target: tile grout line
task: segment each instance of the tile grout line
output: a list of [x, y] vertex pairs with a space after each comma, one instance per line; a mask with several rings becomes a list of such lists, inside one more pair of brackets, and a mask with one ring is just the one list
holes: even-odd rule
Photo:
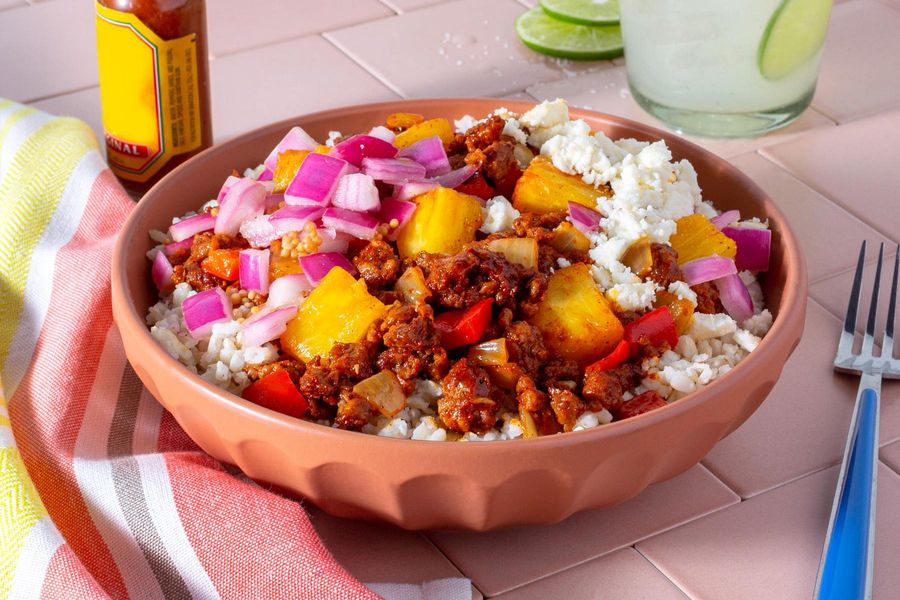
[[377, 0], [384, 6], [391, 10], [397, 15], [403, 14], [403, 11], [399, 7], [395, 6], [388, 0]]
[[851, 210], [842, 203], [831, 197], [823, 190], [818, 189], [795, 174], [783, 163], [770, 153], [770, 151], [783, 143], [790, 143], [797, 140], [793, 140], [776, 144], [755, 150], [758, 155], [789, 175], [795, 180], [808, 189], [818, 194], [850, 215], [856, 219], [874, 230], [888, 240], [897, 243], [890, 235], [881, 230], [875, 225], [870, 223], [861, 216]]
[[99, 87], [99, 83], [93, 83], [95, 84], [80, 87], [56, 93], [48, 95], [36, 97], [31, 99], [20, 101], [21, 104], [33, 104], [35, 103], [53, 99], [67, 95], [91, 90]]
[[462, 575], [470, 581], [470, 585], [476, 589], [484, 598], [489, 598], [475, 583], [471, 576], [464, 572], [462, 568], [458, 565], [445, 553], [441, 549], [430, 537], [427, 530], [424, 531], [418, 531], [417, 534], [427, 542], [431, 546], [449, 563]]
[[667, 580], [680, 592], [687, 598], [690, 600], [696, 600], [674, 580], [661, 570], [657, 564], [656, 564], [640, 551], [636, 546], [631, 546], [639, 555], [643, 559], [663, 577]]
[[[723, 509], [740, 504], [741, 500], [740, 496], [729, 487], [722, 482], [700, 462], [696, 464], [707, 471], [729, 491], [737, 497], [737, 501], [698, 514], [676, 524], [662, 528], [641, 538], [630, 541], [611, 548], [598, 554], [590, 556], [561, 568], [503, 590], [494, 596], [508, 593], [569, 570], [626, 548], [633, 547], [638, 543], [657, 536], [687, 524], [695, 522], [712, 515]], [[439, 546], [432, 541], [435, 546], [440, 550]], [[447, 557], [455, 567], [455, 563]], [[458, 570], [463, 571], [457, 567]]]
[[[369, 68], [359, 60], [351, 53], [329, 35], [331, 32], [324, 32], [319, 35], [333, 46], [340, 52], [347, 57], [380, 83], [385, 86], [391, 91], [397, 94], [402, 99], [408, 99], [409, 97], [393, 84]], [[397, 18], [397, 14], [394, 16], [385, 18]]]

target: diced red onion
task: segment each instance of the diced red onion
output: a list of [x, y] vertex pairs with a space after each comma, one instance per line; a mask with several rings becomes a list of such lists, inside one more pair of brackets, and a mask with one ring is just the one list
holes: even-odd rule
[[298, 306], [289, 306], [291, 305], [273, 309], [266, 307], [242, 323], [241, 331], [241, 343], [243, 347], [250, 347], [259, 346], [278, 337], [286, 331], [287, 322], [296, 316]]
[[465, 182], [478, 170], [475, 166], [467, 164], [460, 168], [434, 178], [433, 180], [440, 186], [448, 188], [455, 188]]
[[230, 188], [242, 178], [232, 175], [228, 176], [220, 189], [216, 199], [218, 204], [221, 204], [222, 201]]
[[381, 204], [378, 190], [372, 177], [361, 173], [346, 174], [339, 180], [333, 201], [334, 206], [356, 211], [369, 212], [380, 210]]
[[695, 259], [683, 264], [681, 268], [686, 283], [691, 286], [725, 277], [737, 273], [734, 261], [726, 257], [715, 255]]
[[740, 220], [740, 212], [737, 210], [730, 210], [724, 212], [717, 216], [709, 220], [718, 230], [722, 230], [726, 226]]
[[180, 242], [189, 238], [192, 238], [195, 234], [213, 229], [216, 222], [216, 217], [204, 212], [181, 220], [177, 223], [172, 224], [169, 229], [169, 234], [174, 242]]
[[265, 294], [269, 291], [269, 274], [270, 250], [248, 249], [239, 251], [239, 279], [241, 288], [248, 291], [254, 291]]
[[272, 180], [265, 181], [261, 181], [257, 179], [256, 181], [261, 184], [266, 191], [267, 197], [273, 193], [275, 185], [275, 182]]
[[232, 308], [231, 301], [223, 290], [217, 286], [191, 296], [185, 299], [182, 304], [182, 311], [185, 325], [192, 337], [199, 340], [205, 338], [210, 335], [213, 325], [217, 323], [232, 320]]
[[261, 248], [269, 246], [272, 241], [279, 238], [282, 234], [278, 232], [270, 221], [268, 215], [262, 214], [242, 223], [239, 230], [242, 236], [249, 242], [252, 247]]
[[422, 139], [400, 150], [398, 156], [411, 159], [426, 167], [426, 176], [430, 177], [444, 175], [451, 171], [451, 166], [445, 149], [442, 141], [439, 136], [434, 136]]
[[353, 236], [342, 232], [339, 232], [331, 228], [320, 228], [317, 232], [321, 242], [318, 248], [318, 252], [332, 252], [345, 253], [349, 247], [349, 243]]
[[168, 257], [172, 256], [178, 252], [185, 250], [190, 250], [192, 246], [193, 237], [191, 237], [177, 242], [173, 242], [164, 246], [163, 251], [166, 255]]
[[315, 286], [335, 267], [341, 268], [352, 274], [356, 272], [352, 264], [344, 255], [336, 252], [321, 252], [302, 256], [298, 259], [303, 271], [309, 281], [310, 285]]
[[732, 274], [715, 280], [715, 283], [718, 289], [721, 302], [727, 313], [740, 325], [754, 314], [754, 309], [752, 299], [748, 289], [738, 274]]
[[410, 181], [394, 186], [394, 198], [398, 200], [408, 200], [425, 193], [440, 186], [436, 181]]
[[267, 167], [257, 176], [257, 181], [263, 182], [272, 181], [274, 176], [273, 170]]
[[339, 180], [346, 172], [348, 163], [342, 159], [315, 153], [311, 153], [304, 159], [292, 181], [285, 192], [285, 200], [287, 204], [300, 205], [310, 205], [324, 207], [330, 203]]
[[331, 154], [346, 161], [352, 165], [361, 166], [363, 158], [394, 158], [399, 151], [392, 143], [378, 137], [360, 134], [351, 137], [335, 145]]
[[270, 153], [265, 161], [265, 166], [274, 172], [277, 162], [278, 154], [287, 150], [314, 150], [318, 145], [316, 141], [300, 127], [293, 127]]
[[568, 214], [571, 221], [575, 228], [584, 234], [588, 234], [596, 231], [599, 227], [603, 215], [597, 211], [575, 202], [568, 201]]
[[769, 267], [771, 247], [772, 230], [749, 227], [741, 228], [733, 227], [724, 227], [721, 232], [735, 241], [737, 248], [735, 263], [738, 270], [767, 271]]
[[369, 135], [383, 140], [391, 144], [394, 142], [396, 136], [394, 132], [384, 126], [379, 125], [379, 126], [374, 127], [370, 130]]
[[391, 184], [398, 184], [413, 180], [420, 180], [425, 177], [426, 168], [413, 160], [402, 158], [395, 159], [389, 158], [364, 158], [362, 162], [362, 171], [376, 179]]
[[261, 184], [250, 178], [243, 178], [232, 186], [228, 191], [219, 206], [214, 229], [215, 233], [228, 235], [233, 237], [237, 234], [243, 222], [264, 213], [266, 192]]
[[157, 252], [152, 265], [151, 274], [153, 280], [157, 288], [162, 291], [170, 286], [172, 282], [173, 267], [166, 256], [164, 252]]
[[405, 224], [409, 221], [417, 207], [415, 203], [408, 201], [391, 198], [387, 198], [382, 201], [382, 209], [378, 216], [379, 221], [386, 223], [391, 223], [395, 218], [398, 224], [397, 227], [392, 229], [388, 237], [391, 241], [395, 239]]
[[272, 281], [269, 287], [267, 302], [267, 306], [274, 308], [290, 305], [298, 306], [302, 301], [302, 293], [313, 289], [304, 273], [294, 273], [282, 276]]
[[322, 217], [322, 221], [325, 226], [333, 228], [337, 231], [346, 233], [358, 238], [370, 240], [374, 237], [378, 225], [380, 221], [377, 217], [364, 213], [333, 207], [329, 207], [325, 211]]
[[265, 203], [265, 208], [267, 212], [276, 207], [284, 201], [284, 193], [279, 193], [277, 194], [271, 194], [267, 195]]
[[302, 231], [308, 222], [318, 220], [323, 214], [326, 209], [315, 206], [299, 206], [287, 205], [277, 210], [267, 217], [277, 233], [282, 234], [295, 231], [298, 232]]

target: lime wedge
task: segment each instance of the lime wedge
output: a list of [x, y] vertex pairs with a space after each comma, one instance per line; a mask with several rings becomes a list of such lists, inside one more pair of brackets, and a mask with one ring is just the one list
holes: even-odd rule
[[547, 14], [559, 20], [584, 25], [602, 25], [617, 24], [619, 20], [619, 0], [540, 0], [540, 5]]
[[805, 63], [819, 51], [825, 39], [832, 0], [783, 0], [770, 19], [765, 30], [758, 49], [758, 64], [761, 74], [770, 81], [783, 78]]
[[515, 22], [516, 32], [524, 44], [533, 50], [555, 57], [578, 60], [590, 60], [614, 58], [623, 55], [623, 45], [621, 33], [618, 25], [594, 26], [577, 25], [556, 20], [547, 15], [541, 8], [537, 7], [519, 16]]

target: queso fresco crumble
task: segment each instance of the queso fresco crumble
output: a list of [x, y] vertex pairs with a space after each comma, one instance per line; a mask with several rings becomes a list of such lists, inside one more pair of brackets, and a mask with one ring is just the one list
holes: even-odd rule
[[157, 245], [148, 254], [160, 299], [146, 315], [152, 336], [175, 358], [205, 380], [270, 409], [328, 426], [399, 438], [470, 441], [531, 437], [593, 428], [660, 408], [720, 378], [754, 350], [773, 322], [756, 277], [768, 269], [771, 233], [766, 222], [734, 211], [720, 212], [702, 195], [695, 170], [687, 160], [675, 161], [664, 141], [613, 140], [570, 115], [565, 101], [558, 99], [517, 114], [502, 108], [482, 118], [445, 119], [398, 112], [364, 132], [331, 132], [322, 145], [300, 127], [293, 127], [258, 167], [226, 178], [217, 197], [174, 219], [168, 230], [150, 232]]

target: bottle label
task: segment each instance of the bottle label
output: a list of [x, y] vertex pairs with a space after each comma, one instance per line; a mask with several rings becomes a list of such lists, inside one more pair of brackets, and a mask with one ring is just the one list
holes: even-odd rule
[[132, 14], [114, 10], [96, 3], [96, 34], [102, 110], [108, 163], [117, 176], [130, 181], [146, 182], [174, 156], [195, 150], [201, 146], [201, 124], [197, 66], [197, 46], [195, 33], [172, 40], [163, 40]]

